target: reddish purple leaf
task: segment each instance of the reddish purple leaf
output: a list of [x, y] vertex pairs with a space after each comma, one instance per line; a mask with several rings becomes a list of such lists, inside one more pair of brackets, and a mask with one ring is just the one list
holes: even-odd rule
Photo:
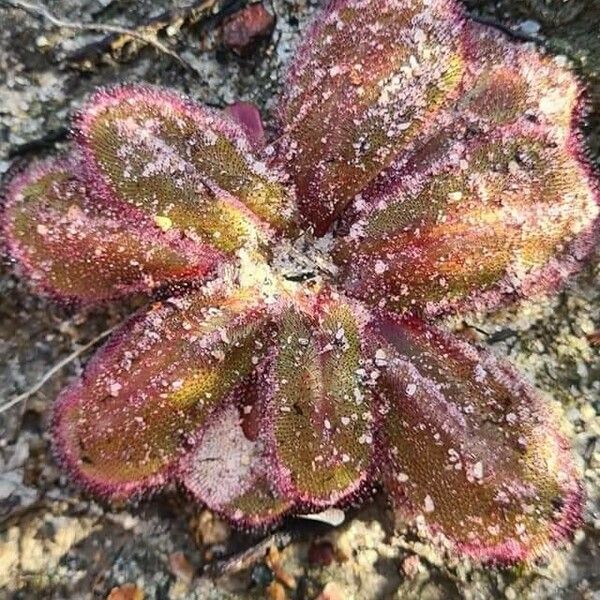
[[159, 487], [171, 478], [183, 454], [193, 444], [195, 432], [215, 409], [230, 401], [236, 388], [254, 369], [268, 348], [270, 312], [277, 309], [266, 305], [256, 290], [218, 289], [212, 292], [198, 292], [156, 304], [147, 312], [139, 313], [120, 329], [87, 367], [82, 377], [63, 392], [54, 409], [54, 435], [58, 459], [83, 486], [104, 497], [124, 499], [142, 491]]
[[166, 283], [202, 279], [223, 259], [223, 255], [209, 247], [164, 233], [150, 220], [128, 218], [113, 208], [91, 199], [89, 186], [82, 181], [76, 158], [52, 160], [32, 166], [9, 181], [5, 187], [2, 226], [5, 242], [21, 270], [38, 289], [62, 299], [93, 302], [137, 292], [148, 292]]
[[595, 241], [599, 214], [598, 189], [579, 153], [579, 143], [574, 137], [566, 150], [532, 127], [527, 131], [509, 129], [502, 134], [468, 143], [457, 140], [446, 158], [411, 175], [398, 176], [396, 182], [388, 181], [387, 193], [362, 204], [348, 234], [337, 243], [336, 261], [341, 267], [346, 290], [369, 303], [403, 312], [414, 311], [435, 314], [457, 307], [489, 308], [507, 300], [554, 288], [580, 266]]
[[378, 440], [383, 452], [379, 465], [386, 486], [400, 512], [411, 520], [421, 515], [431, 532], [441, 534], [461, 553], [485, 562], [511, 563], [535, 558], [543, 554], [554, 544], [570, 535], [581, 517], [582, 491], [557, 417], [547, 402], [505, 363], [413, 318], [404, 319], [380, 312], [369, 327], [374, 343], [379, 344], [380, 368], [377, 390], [380, 409], [386, 416]]
[[461, 35], [463, 23], [459, 5], [452, 0], [348, 0], [335, 3], [315, 24], [306, 37], [292, 66], [280, 112], [282, 135], [276, 146], [279, 164], [285, 165], [296, 185], [300, 212], [306, 226], [312, 226], [318, 235], [324, 234], [336, 217], [340, 216], [350, 201], [384, 169], [392, 163], [405, 144], [421, 135], [424, 126], [444, 107], [448, 105], [461, 79], [464, 67]]
[[82, 109], [75, 123], [76, 138], [85, 158], [88, 178], [104, 197], [118, 204], [125, 202], [137, 213], [142, 213], [179, 230], [188, 237], [200, 240], [230, 254], [247, 243], [264, 242], [276, 231], [286, 231], [292, 226], [293, 206], [290, 194], [276, 171], [270, 171], [260, 162], [254, 159], [251, 145], [242, 129], [233, 121], [172, 91], [140, 85], [130, 85], [97, 91]]
[[226, 108], [228, 114], [241, 126], [249, 140], [257, 151], [262, 150], [265, 145], [265, 132], [260, 112], [254, 104], [247, 102], [238, 101]]

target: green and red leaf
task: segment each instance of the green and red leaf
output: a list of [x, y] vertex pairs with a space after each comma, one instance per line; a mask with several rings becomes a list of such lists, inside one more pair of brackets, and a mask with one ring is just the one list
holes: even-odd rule
[[545, 554], [554, 545], [570, 536], [581, 518], [582, 491], [558, 417], [548, 403], [506, 363], [414, 318], [402, 318], [381, 312], [370, 322], [369, 333], [379, 346], [380, 364], [377, 392], [380, 409], [385, 415], [378, 439], [383, 455], [379, 462], [381, 475], [394, 503], [404, 517], [414, 521], [420, 518], [433, 534], [441, 534], [454, 549], [479, 561], [506, 564], [533, 559]]
[[165, 233], [149, 220], [129, 218], [114, 207], [106, 205], [92, 197], [92, 189], [82, 178], [76, 158], [54, 159], [32, 166], [12, 178], [4, 188], [2, 227], [5, 245], [22, 272], [37, 289], [61, 299], [90, 303], [134, 293], [147, 293], [162, 285], [205, 278], [225, 257], [211, 247], [188, 240], [182, 240]]
[[201, 240], [230, 255], [245, 244], [267, 241], [275, 232], [284, 232], [293, 229], [294, 208], [290, 192], [285, 186], [280, 175], [253, 157], [252, 145], [241, 126], [225, 115], [199, 105], [175, 92], [143, 85], [129, 85], [97, 91], [85, 104], [75, 121], [75, 137], [84, 156], [88, 179], [104, 197], [119, 204], [124, 202], [138, 213], [148, 216], [162, 225], [175, 228], [188, 237]]
[[268, 347], [270, 311], [276, 309], [265, 305], [261, 295], [254, 290], [238, 291], [225, 288], [207, 292], [197, 292], [156, 304], [130, 319], [97, 354], [87, 367], [82, 377], [64, 391], [55, 405], [53, 427], [57, 458], [84, 487], [106, 498], [126, 498], [145, 490], [158, 488], [172, 478], [182, 456], [192, 447], [195, 433], [215, 410], [234, 399], [236, 389], [253, 371]]
[[297, 500], [312, 507], [327, 506], [334, 504], [358, 492], [367, 479], [371, 465], [374, 422], [366, 373], [362, 371], [362, 316], [340, 297], [323, 292], [306, 306], [293, 307], [283, 314], [271, 376], [272, 395], [269, 412], [271, 441], [279, 470], [280, 487]]
[[462, 38], [463, 18], [457, 3], [452, 0], [348, 0], [332, 4], [307, 35], [292, 65], [285, 95], [280, 108], [281, 135], [276, 144], [277, 162], [287, 169], [295, 183], [300, 214], [305, 226], [313, 228], [317, 235], [323, 235], [351, 202], [380, 172], [392, 164], [405, 145], [421, 135], [425, 126], [450, 103], [463, 76], [464, 64]]
[[459, 307], [491, 308], [505, 301], [554, 288], [579, 267], [595, 241], [600, 210], [597, 186], [576, 148], [559, 146], [535, 127], [524, 133], [520, 128], [491, 137], [488, 141], [456, 142], [448, 158], [412, 175], [399, 176], [393, 184], [390, 180], [387, 192], [362, 205], [346, 236], [338, 241], [335, 253], [348, 292], [370, 303], [403, 312], [409, 311], [435, 314]]

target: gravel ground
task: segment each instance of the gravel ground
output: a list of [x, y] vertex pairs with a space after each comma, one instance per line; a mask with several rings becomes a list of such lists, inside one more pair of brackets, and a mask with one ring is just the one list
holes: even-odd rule
[[[394, 532], [390, 513], [381, 497], [347, 513], [345, 523], [337, 528], [291, 520], [278, 531], [265, 560], [261, 551], [253, 566], [215, 576], [217, 560], [258, 544], [263, 538], [232, 531], [206, 511], [199, 511], [173, 492], [126, 509], [98, 505], [69, 485], [50, 457], [46, 418], [57, 391], [79, 371], [89, 352], [74, 360], [31, 397], [0, 416], [0, 598], [107, 598], [163, 598], [313, 598], [368, 599], [391, 598], [600, 598], [600, 513], [598, 502], [600, 471], [600, 346], [600, 255], [597, 251], [587, 268], [558, 296], [491, 315], [470, 315], [448, 321], [448, 325], [509, 358], [564, 408], [575, 450], [584, 472], [588, 495], [585, 523], [576, 535], [574, 547], [558, 554], [551, 563], [509, 570], [481, 570], [463, 561], [446, 560], [412, 534]], [[275, 0], [267, 6], [278, 18], [271, 39], [242, 60], [222, 45], [221, 26], [224, 16], [242, 6], [242, 2], [204, 3], [211, 7], [192, 18], [173, 18], [160, 34], [191, 67], [186, 69], [173, 58], [136, 42], [99, 44], [104, 35], [53, 27], [22, 11], [6, 8], [0, 0], [0, 174], [14, 162], [53, 151], [63, 146], [68, 115], [95, 86], [125, 81], [147, 81], [177, 88], [208, 104], [222, 106], [236, 99], [251, 100], [267, 111], [279, 87], [281, 70], [317, 2]], [[33, 386], [47, 370], [124, 317], [132, 306], [75, 313], [32, 296], [6, 265], [0, 268], [0, 403]], [[469, 11], [544, 43], [553, 53], [568, 55], [590, 87], [592, 114], [586, 131], [593, 156], [600, 155], [600, 2], [596, 0], [466, 0]], [[112, 0], [47, 0], [46, 8], [68, 19], [133, 26], [186, 6], [190, 1]]]

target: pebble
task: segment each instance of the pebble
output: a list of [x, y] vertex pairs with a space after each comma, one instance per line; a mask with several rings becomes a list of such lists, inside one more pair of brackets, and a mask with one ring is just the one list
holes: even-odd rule
[[195, 533], [196, 541], [200, 544], [208, 546], [224, 543], [230, 537], [230, 528], [227, 523], [218, 518], [210, 511], [204, 510], [192, 521], [191, 526]]
[[112, 589], [108, 595], [106, 600], [144, 600], [144, 595], [143, 590], [134, 584], [128, 583]]
[[533, 20], [525, 20], [519, 24], [519, 28], [522, 33], [529, 35], [534, 35], [540, 32], [541, 26], [537, 21]]
[[270, 36], [275, 25], [275, 17], [268, 12], [262, 4], [252, 4], [234, 14], [231, 18], [226, 21], [223, 26], [223, 42], [225, 46], [240, 56], [245, 57], [249, 56], [254, 50], [260, 41]]
[[316, 600], [347, 600], [348, 596], [337, 583], [333, 582], [328, 582], [323, 589], [319, 595]]
[[311, 545], [308, 552], [308, 560], [311, 566], [328, 566], [332, 564], [335, 554], [333, 545], [329, 541], [325, 540], [324, 541], [314, 542]]
[[270, 600], [287, 600], [287, 594], [283, 585], [277, 581], [273, 581], [267, 588], [267, 598]]
[[418, 555], [412, 555], [403, 559], [401, 567], [404, 574], [408, 579], [413, 579], [419, 573], [420, 567], [420, 559]]
[[580, 409], [580, 416], [583, 422], [587, 422], [592, 421], [596, 416], [596, 411], [591, 404], [584, 404]]
[[191, 583], [194, 577], [194, 568], [189, 561], [183, 552], [178, 551], [170, 554], [169, 557], [169, 563], [171, 572], [178, 578], [186, 583]]
[[507, 587], [505, 590], [504, 594], [507, 599], [508, 600], [516, 600], [517, 596], [517, 594], [515, 590], [511, 587]]
[[262, 587], [266, 587], [273, 581], [274, 577], [273, 571], [266, 565], [261, 563], [255, 565], [252, 569], [251, 574], [251, 579], [257, 586]]
[[9, 497], [18, 488], [21, 483], [22, 479], [22, 474], [15, 472], [9, 472], [0, 475], [0, 500], [3, 500]]
[[296, 589], [296, 582], [294, 577], [286, 571], [281, 563], [281, 555], [278, 549], [275, 545], [271, 545], [268, 550], [265, 560], [266, 565], [271, 569], [276, 579], [277, 580], [290, 589]]

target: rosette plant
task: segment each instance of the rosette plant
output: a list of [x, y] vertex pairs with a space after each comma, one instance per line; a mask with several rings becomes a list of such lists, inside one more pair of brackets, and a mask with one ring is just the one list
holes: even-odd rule
[[241, 527], [260, 528], [277, 522], [282, 516], [347, 503], [382, 485], [401, 515], [419, 522], [458, 553], [486, 562], [506, 563], [536, 558], [573, 532], [582, 511], [582, 489], [559, 419], [549, 403], [508, 364], [431, 324], [436, 316], [469, 309], [488, 309], [555, 288], [579, 266], [592, 246], [598, 213], [598, 192], [578, 129], [583, 109], [581, 87], [562, 62], [466, 19], [455, 0], [336, 0], [312, 25], [292, 64], [277, 111], [277, 134], [267, 141], [257, 111], [244, 103], [218, 113], [168, 90], [142, 85], [126, 85], [94, 92], [74, 118], [72, 148], [68, 156], [39, 163], [14, 176], [4, 188], [3, 234], [18, 269], [38, 290], [65, 301], [89, 305], [137, 293], [156, 294], [153, 304], [129, 318], [89, 363], [82, 376], [63, 391], [54, 406], [52, 424], [56, 457], [77, 483], [103, 499], [128, 500], [177, 482], [195, 499]]

